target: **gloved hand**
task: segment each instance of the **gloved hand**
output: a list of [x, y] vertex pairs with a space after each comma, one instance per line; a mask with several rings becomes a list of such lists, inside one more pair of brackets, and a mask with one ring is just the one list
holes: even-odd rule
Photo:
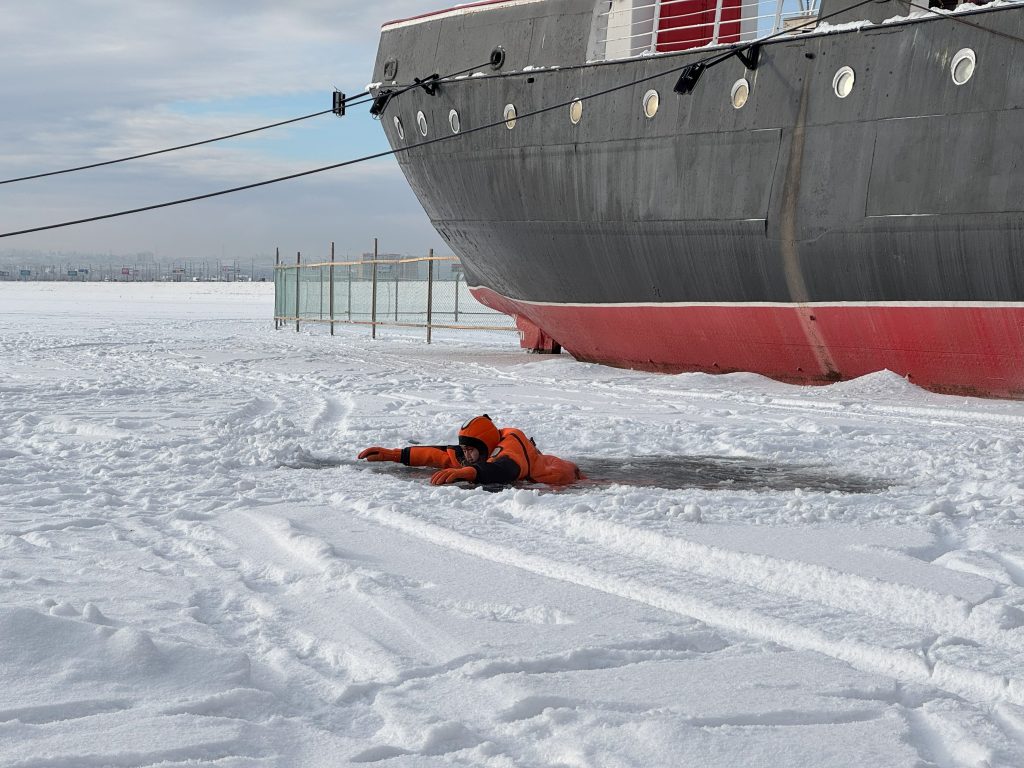
[[401, 462], [401, 449], [391, 449], [374, 446], [363, 450], [358, 455], [357, 459], [365, 459], [371, 462], [386, 461]]
[[473, 467], [463, 467], [455, 469], [442, 469], [432, 475], [431, 480], [431, 485], [440, 485], [464, 481], [474, 482], [477, 477], [477, 470]]

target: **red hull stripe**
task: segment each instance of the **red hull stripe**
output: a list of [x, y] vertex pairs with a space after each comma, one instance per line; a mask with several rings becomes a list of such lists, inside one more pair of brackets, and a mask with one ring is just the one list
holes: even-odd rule
[[445, 9], [433, 11], [406, 18], [389, 21], [382, 25], [382, 30], [393, 26], [415, 23], [439, 16], [455, 16], [473, 12], [484, 9], [488, 6], [516, 5], [525, 3], [542, 2], [544, 0], [478, 0], [478, 1], [452, 7]]
[[924, 387], [940, 391], [991, 396], [1024, 398], [1024, 304], [918, 303], [866, 304], [694, 304], [572, 305], [514, 301], [481, 286], [470, 289], [477, 300], [500, 311], [521, 316], [541, 328], [578, 359], [624, 367], [674, 372], [693, 371], [717, 372], [750, 371], [789, 382], [816, 383], [853, 378], [887, 368]]

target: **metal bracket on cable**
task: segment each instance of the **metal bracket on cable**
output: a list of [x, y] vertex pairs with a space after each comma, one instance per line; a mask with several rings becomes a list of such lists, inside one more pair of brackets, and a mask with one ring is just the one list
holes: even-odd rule
[[346, 106], [346, 98], [344, 93], [336, 89], [333, 92], [333, 96], [332, 111], [334, 115], [341, 117], [345, 116]]
[[390, 89], [381, 89], [374, 99], [369, 111], [370, 115], [378, 120], [385, 110], [392, 97], [396, 94]]
[[414, 83], [423, 88], [426, 93], [431, 96], [435, 96], [439, 89], [439, 85], [440, 75], [437, 73], [434, 74], [422, 80], [418, 78], [414, 78]]
[[736, 55], [748, 70], [756, 70], [759, 62], [761, 47], [760, 42], [748, 46], [744, 46], [724, 55], [708, 61], [697, 61], [683, 68], [673, 89], [675, 93], [682, 95], [690, 94], [695, 88], [700, 78], [706, 69], [728, 59], [732, 55]]
[[674, 92], [681, 95], [685, 95], [691, 93], [695, 87], [699, 79], [708, 65], [702, 61], [698, 61], [685, 67], [682, 71], [674, 87]]
[[743, 63], [747, 70], [753, 71], [757, 69], [761, 48], [761, 43], [755, 43], [746, 47], [737, 49], [734, 53], [737, 58]]

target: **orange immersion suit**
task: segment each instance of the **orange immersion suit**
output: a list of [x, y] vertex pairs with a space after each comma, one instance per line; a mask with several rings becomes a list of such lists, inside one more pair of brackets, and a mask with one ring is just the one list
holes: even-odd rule
[[[459, 445], [427, 446], [409, 446], [401, 449], [369, 448], [360, 453], [358, 457], [373, 461], [398, 461], [409, 466], [430, 466], [441, 470], [432, 476], [432, 484], [442, 484], [464, 480], [484, 484], [506, 484], [518, 481], [538, 482], [553, 485], [566, 485], [582, 478], [579, 468], [573, 463], [538, 450], [533, 440], [516, 428], [498, 429], [486, 414], [468, 421], [459, 432]], [[480, 458], [473, 463], [466, 464], [464, 446], [478, 449]]]

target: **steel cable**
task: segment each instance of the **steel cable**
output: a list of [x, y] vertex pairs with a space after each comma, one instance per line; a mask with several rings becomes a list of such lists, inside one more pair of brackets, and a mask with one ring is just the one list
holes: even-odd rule
[[[295, 179], [419, 149], [482, 131], [505, 125], [507, 120], [503, 119], [448, 135], [426, 140], [420, 143], [367, 155], [357, 158], [271, 179], [208, 193], [106, 214], [15, 231], [0, 233], [0, 238], [4, 238], [124, 216], [183, 204], [225, 195]], [[778, 37], [791, 34], [794, 30], [829, 19], [878, 0], [860, 0], [833, 13], [796, 26], [681, 66], [616, 85], [609, 88], [535, 110], [517, 116], [517, 120], [525, 119], [566, 107], [576, 101], [584, 101], [602, 96], [670, 75], [678, 74], [693, 66], [710, 67], [722, 62], [741, 52]], [[415, 88], [422, 87], [423, 83], [414, 83], [394, 92], [393, 97]], [[448, 76], [444, 79], [457, 76], [461, 72]]]

